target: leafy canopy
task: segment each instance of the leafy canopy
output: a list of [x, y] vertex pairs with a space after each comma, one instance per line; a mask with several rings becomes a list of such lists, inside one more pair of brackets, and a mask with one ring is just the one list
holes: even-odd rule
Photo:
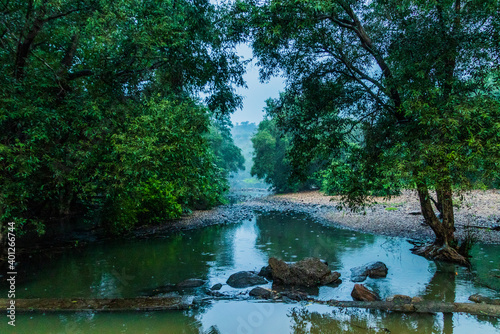
[[[159, 1], [126, 0], [110, 1], [96, 0], [84, 1], [14, 0], [2, 4], [0, 26], [0, 211], [2, 221], [16, 221], [20, 230], [36, 229], [43, 233], [43, 224], [72, 214], [98, 216], [113, 231], [123, 231], [138, 222], [158, 221], [178, 217], [181, 212], [218, 203], [227, 186], [224, 168], [235, 168], [219, 164], [208, 137], [214, 118], [227, 122], [228, 114], [241, 104], [241, 99], [234, 92], [234, 85], [244, 85], [241, 77], [243, 67], [234, 51], [236, 40], [229, 38], [225, 30], [226, 11], [205, 0]], [[198, 97], [202, 92], [205, 99], [201, 102]]]

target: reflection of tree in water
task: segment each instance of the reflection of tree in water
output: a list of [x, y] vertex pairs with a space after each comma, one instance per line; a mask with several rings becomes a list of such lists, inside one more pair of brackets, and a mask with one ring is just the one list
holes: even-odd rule
[[422, 297], [426, 300], [440, 301], [445, 302], [454, 302], [456, 293], [456, 269], [454, 264], [441, 262], [435, 262], [436, 266], [436, 270], [433, 276], [427, 285]]
[[388, 333], [439, 333], [443, 332], [438, 323], [436, 316], [432, 315], [410, 314], [411, 315], [370, 310], [346, 309], [334, 309], [331, 314], [323, 314], [302, 309], [294, 308], [289, 315], [291, 319], [291, 327], [294, 334], [307, 334], [365, 333], [369, 334]]
[[233, 247], [233, 235], [238, 225], [222, 225], [194, 231], [180, 232], [161, 239], [139, 240], [117, 240], [83, 246], [49, 258], [43, 254], [36, 256], [19, 266], [20, 275], [27, 276], [26, 280], [19, 280], [18, 285], [20, 292], [19, 297], [33, 298], [44, 297], [60, 298], [69, 297], [96, 298], [135, 297], [145, 289], [151, 288], [170, 283], [175, 284], [187, 278], [197, 278], [206, 279], [212, 263], [233, 263], [232, 252], [227, 250]]
[[[429, 300], [446, 302], [455, 303], [456, 289], [456, 274], [457, 276], [455, 265], [450, 263], [435, 262], [437, 267], [435, 272], [429, 283], [428, 283], [423, 296], [424, 300]], [[443, 333], [448, 334], [453, 333], [453, 314], [447, 313], [442, 313], [443, 321]]]
[[257, 244], [262, 246], [264, 252], [270, 257], [276, 257], [288, 261], [296, 261], [306, 257], [319, 257], [327, 261], [331, 264], [339, 264], [340, 254], [347, 249], [360, 248], [375, 242], [375, 237], [371, 235], [363, 235], [363, 237], [352, 238], [352, 231], [331, 228], [315, 223], [307, 214], [293, 213], [271, 213], [267, 214], [262, 214], [257, 216], [256, 223], [260, 232], [257, 239]]

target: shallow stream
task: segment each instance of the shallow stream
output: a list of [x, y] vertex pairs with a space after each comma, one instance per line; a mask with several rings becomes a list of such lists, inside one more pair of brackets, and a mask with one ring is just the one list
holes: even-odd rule
[[[69, 250], [62, 254], [41, 254], [18, 266], [17, 298], [97, 298], [136, 297], [159, 286], [177, 283], [189, 278], [207, 279], [207, 288], [217, 283], [224, 283], [231, 274], [244, 270], [260, 270], [272, 256], [291, 262], [312, 256], [327, 260], [330, 268], [341, 273], [343, 282], [337, 287], [321, 287], [312, 293], [316, 299], [352, 300], [350, 294], [354, 284], [350, 280], [350, 268], [374, 261], [383, 261], [389, 269], [388, 277], [380, 279], [368, 279], [363, 284], [378, 292], [383, 299], [395, 294], [420, 296], [424, 299], [451, 302], [466, 302], [470, 295], [476, 293], [498, 298], [500, 293], [486, 286], [493, 286], [488, 277], [500, 273], [498, 260], [500, 256], [500, 245], [475, 245], [473, 271], [450, 264], [439, 264], [414, 255], [408, 250], [413, 246], [404, 239], [373, 235], [325, 226], [310, 219], [307, 215], [290, 213], [256, 214], [254, 218], [237, 224], [213, 226], [197, 230], [181, 232], [157, 239], [107, 241]], [[224, 285], [220, 292], [239, 296], [239, 300], [217, 301], [200, 308], [187, 311], [120, 313], [67, 313], [45, 314], [34, 313], [17, 315], [15, 330], [8, 327], [6, 319], [0, 322], [0, 333], [274, 333], [500, 333], [500, 319], [454, 314], [414, 315], [350, 309], [341, 310], [326, 306], [304, 303], [276, 304], [246, 299], [249, 289], [236, 289]], [[0, 293], [6, 296], [6, 289], [3, 285]]]

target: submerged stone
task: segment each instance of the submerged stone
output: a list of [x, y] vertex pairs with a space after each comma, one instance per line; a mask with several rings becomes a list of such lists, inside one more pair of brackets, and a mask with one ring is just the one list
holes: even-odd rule
[[148, 296], [150, 297], [173, 292], [177, 290], [177, 289], [176, 285], [172, 284], [166, 284], [168, 285], [159, 286], [152, 289], [146, 289], [142, 291], [141, 291], [140, 295], [143, 296]]
[[364, 281], [367, 277], [374, 278], [382, 278], [387, 276], [388, 268], [383, 262], [377, 261], [378, 262], [373, 262], [357, 267], [350, 269], [351, 273], [351, 282], [360, 282]]
[[254, 287], [249, 293], [249, 295], [256, 298], [265, 299], [271, 299], [273, 295], [273, 291], [271, 290], [260, 287]]
[[187, 279], [177, 284], [176, 287], [179, 289], [194, 288], [199, 287], [205, 284], [206, 282], [205, 280], [199, 279]]
[[256, 285], [267, 284], [268, 282], [267, 280], [253, 272], [249, 271], [242, 271], [231, 275], [228, 279], [226, 283], [230, 286], [234, 288], [244, 288]]

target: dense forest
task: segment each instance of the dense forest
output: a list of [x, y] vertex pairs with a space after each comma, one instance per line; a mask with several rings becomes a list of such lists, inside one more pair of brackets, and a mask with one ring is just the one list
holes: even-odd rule
[[0, 61], [1, 71], [0, 100], [0, 222], [15, 221], [19, 233], [33, 231], [42, 234], [47, 223], [70, 216], [83, 215], [97, 220], [111, 232], [124, 232], [139, 222], [159, 222], [180, 217], [181, 213], [218, 204], [228, 187], [227, 174], [243, 167], [243, 157], [232, 141], [228, 126], [228, 114], [240, 105], [242, 99], [234, 93], [235, 86], [242, 85], [243, 66], [233, 49], [237, 42], [225, 29], [226, 11], [204, 0], [186, 1], [23, 1], [2, 1], [0, 31]]
[[402, 189], [416, 189], [425, 221], [436, 235], [436, 242], [419, 250], [423, 255], [465, 262], [454, 234], [454, 196], [464, 190], [499, 186], [500, 154], [500, 5], [497, 0], [381, 1], [337, 0], [333, 1], [245, 0], [216, 5], [207, 0], [146, 1], [142, 0], [113, 1], [19, 0], [1, 2], [0, 43], [0, 222], [0, 232], [6, 229], [5, 223], [14, 221], [19, 231], [43, 234], [46, 224], [75, 216], [97, 221], [111, 233], [124, 233], [139, 224], [160, 223], [178, 218], [184, 213], [220, 204], [229, 187], [228, 175], [244, 168], [244, 158], [231, 137], [229, 114], [241, 106], [242, 99], [235, 94], [235, 87], [245, 85], [242, 76], [246, 68], [234, 49], [240, 43], [250, 43], [264, 81], [277, 74], [286, 78], [286, 90], [267, 103], [266, 116], [252, 140], [254, 147], [254, 165], [248, 171], [281, 192], [318, 187], [329, 193], [342, 195], [345, 204], [355, 209], [363, 205], [371, 194], [391, 196]]

